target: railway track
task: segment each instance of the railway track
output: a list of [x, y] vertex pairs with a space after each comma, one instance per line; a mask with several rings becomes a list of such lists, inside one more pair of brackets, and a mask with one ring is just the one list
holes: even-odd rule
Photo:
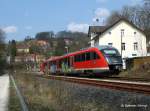
[[107, 88], [112, 89], [125, 91], [139, 93], [150, 95], [150, 82], [138, 82], [132, 81], [122, 80], [118, 80], [102, 79], [96, 79], [82, 78], [76, 77], [60, 76], [49, 75], [47, 76], [39, 76], [42, 77], [49, 79], [56, 80], [60, 80], [70, 82], [81, 84], [94, 86], [99, 87]]
[[135, 78], [123, 77], [119, 77], [115, 76], [117, 77], [114, 76], [112, 77], [106, 77], [106, 79], [115, 80], [123, 80], [127, 81], [140, 82], [150, 82], [150, 79], [140, 78]]

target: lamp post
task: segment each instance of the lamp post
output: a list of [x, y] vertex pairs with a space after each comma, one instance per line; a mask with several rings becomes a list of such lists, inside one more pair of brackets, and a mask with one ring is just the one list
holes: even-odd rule
[[68, 53], [69, 52], [68, 47], [69, 46], [65, 46], [66, 52]]

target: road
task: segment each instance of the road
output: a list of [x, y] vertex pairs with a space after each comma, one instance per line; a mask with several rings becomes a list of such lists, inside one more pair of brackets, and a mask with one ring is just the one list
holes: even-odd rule
[[8, 109], [7, 110], [8, 106], [9, 94], [9, 76], [10, 75], [6, 74], [2, 76], [0, 76], [0, 111], [7, 111]]

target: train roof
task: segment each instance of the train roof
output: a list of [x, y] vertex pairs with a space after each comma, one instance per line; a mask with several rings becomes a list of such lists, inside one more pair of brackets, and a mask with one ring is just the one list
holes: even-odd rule
[[84, 48], [80, 50], [85, 50], [93, 48], [98, 48], [99, 50], [108, 49], [117, 49], [112, 46], [106, 45], [97, 45], [99, 46], [85, 48]]
[[117, 49], [111, 46], [105, 45], [99, 45], [101, 46], [90, 47], [81, 49], [78, 51], [73, 52], [65, 54], [61, 56], [54, 57], [50, 58], [47, 60], [45, 61], [48, 61], [60, 59], [70, 56], [72, 56], [76, 54], [83, 53], [85, 51], [87, 51], [93, 49], [103, 50], [104, 49]]
[[108, 45], [99, 45], [101, 46], [96, 46], [96, 48], [100, 49], [98, 50], [109, 49], [117, 49], [113, 47]]

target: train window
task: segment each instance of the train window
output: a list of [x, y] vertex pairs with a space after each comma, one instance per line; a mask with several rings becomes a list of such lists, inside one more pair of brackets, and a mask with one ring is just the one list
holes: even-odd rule
[[107, 54], [116, 54], [116, 51], [114, 50], [104, 50], [104, 53]]
[[105, 55], [113, 55], [120, 56], [119, 52], [115, 49], [106, 49], [102, 50], [102, 53]]
[[77, 55], [77, 62], [80, 62], [80, 55]]
[[77, 55], [73, 58], [75, 58], [74, 61], [77, 62]]
[[90, 60], [91, 59], [90, 54], [90, 52], [87, 52], [86, 55], [86, 60]]
[[95, 53], [97, 52], [86, 52], [88, 53], [83, 53], [79, 55], [77, 55], [73, 58], [75, 58], [74, 61], [77, 62], [81, 62], [86, 60], [97, 59], [100, 57]]
[[81, 62], [86, 60], [85, 53], [82, 53], [84, 54], [76, 55], [74, 61], [77, 62]]
[[96, 52], [92, 52], [91, 56], [92, 54], [92, 59], [99, 59], [100, 58]]
[[99, 59], [100, 58], [96, 52], [91, 52], [91, 58], [92, 60], [97, 59]]
[[75, 55], [75, 62], [80, 62], [81, 60], [81, 55]]
[[85, 61], [85, 53], [84, 53], [82, 54], [81, 55], [81, 61]]
[[74, 62], [77, 62], [77, 56], [74, 56]]

